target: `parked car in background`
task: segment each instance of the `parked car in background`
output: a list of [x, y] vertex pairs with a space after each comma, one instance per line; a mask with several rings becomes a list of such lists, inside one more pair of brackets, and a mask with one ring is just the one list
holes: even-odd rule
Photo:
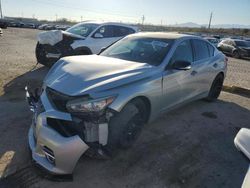
[[236, 39], [223, 39], [218, 45], [218, 49], [224, 53], [232, 56], [236, 58], [249, 57], [250, 57], [250, 42], [248, 41]]
[[36, 25], [32, 23], [27, 23], [27, 25], [26, 23], [24, 27], [28, 28], [32, 28], [35, 29], [36, 27]]
[[38, 36], [38, 42], [36, 48], [36, 56], [38, 63], [48, 66], [52, 66], [56, 61], [62, 57], [66, 56], [75, 55], [79, 55], [98, 54], [102, 48], [105, 48], [115, 42], [127, 35], [137, 32], [138, 30], [137, 28], [126, 24], [110, 22], [84, 22], [75, 25], [71, 27], [65, 31], [53, 31], [40, 33]]
[[49, 25], [47, 24], [43, 24], [37, 27], [39, 28], [37, 29], [41, 30], [45, 30], [45, 27]]
[[218, 44], [219, 44], [220, 40], [216, 38], [212, 37], [205, 37], [203, 38], [207, 40], [214, 45], [216, 48]]
[[64, 25], [56, 25], [55, 28], [57, 30], [63, 30], [64, 31], [68, 29], [69, 27], [70, 29], [70, 26]]
[[5, 20], [1, 19], [0, 20], [0, 28], [5, 29], [8, 27], [8, 24]]
[[[130, 35], [110, 46], [99, 55], [71, 56], [60, 59], [50, 70], [44, 81], [40, 96], [39, 92], [32, 94], [27, 90], [27, 98], [31, 109], [34, 113], [33, 122], [29, 131], [29, 143], [33, 159], [51, 173], [60, 174], [71, 174], [80, 156], [88, 150], [102, 157], [111, 156], [119, 149], [131, 147], [138, 137], [145, 123], [151, 122], [162, 113], [191, 101], [201, 99], [212, 101], [216, 100], [220, 94], [227, 69], [227, 58], [211, 44], [207, 41], [199, 37], [181, 34], [161, 33], [138, 33]], [[69, 29], [74, 33], [97, 37], [97, 40], [106, 36], [114, 36], [104, 32], [111, 26], [122, 26], [108, 23], [104, 25], [92, 25], [80, 24]], [[127, 29], [131, 27], [121, 25]], [[90, 31], [85, 29], [91, 27]]]
[[54, 25], [49, 24], [45, 26], [44, 29], [45, 30], [52, 30], [56, 29], [55, 25]]

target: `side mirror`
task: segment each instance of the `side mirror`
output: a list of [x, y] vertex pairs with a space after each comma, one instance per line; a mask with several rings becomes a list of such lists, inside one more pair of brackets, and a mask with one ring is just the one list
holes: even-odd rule
[[187, 61], [175, 61], [172, 66], [173, 69], [180, 70], [190, 70], [191, 68], [191, 63]]
[[103, 38], [103, 35], [99, 33], [95, 33], [94, 38]]

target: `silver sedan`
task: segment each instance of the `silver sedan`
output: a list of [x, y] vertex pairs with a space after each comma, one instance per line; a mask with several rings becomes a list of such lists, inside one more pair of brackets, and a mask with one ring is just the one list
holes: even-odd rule
[[207, 41], [201, 38], [187, 35], [166, 33], [138, 33], [126, 37], [103, 51], [100, 55], [72, 56], [60, 59], [51, 69], [45, 79], [41, 92], [32, 93], [27, 90], [27, 96], [31, 109], [34, 113], [33, 122], [29, 131], [29, 143], [33, 159], [39, 164], [50, 172], [58, 174], [71, 174], [78, 160], [84, 153], [106, 158], [114, 155], [119, 149], [130, 147], [138, 137], [144, 125], [152, 121], [163, 112], [180, 106], [194, 100], [203, 99], [213, 101], [217, 99], [221, 91], [227, 68], [227, 58]]

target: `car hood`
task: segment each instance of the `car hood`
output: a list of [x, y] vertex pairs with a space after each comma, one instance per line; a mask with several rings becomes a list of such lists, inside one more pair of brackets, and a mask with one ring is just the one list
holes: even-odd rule
[[53, 46], [58, 43], [62, 41], [67, 42], [68, 40], [71, 44], [74, 40], [83, 40], [86, 38], [79, 35], [73, 34], [66, 31], [56, 30], [53, 30], [49, 31], [45, 31], [38, 34], [37, 39], [40, 44], [48, 44], [52, 46]]
[[88, 55], [86, 56], [74, 56], [66, 57], [58, 61], [52, 68], [49, 72], [44, 81], [45, 85], [60, 92], [70, 96], [74, 96], [88, 94], [92, 92], [98, 92], [108, 90], [128, 84], [132, 82], [136, 82], [141, 80], [146, 79], [153, 75], [158, 69], [155, 67], [145, 63], [141, 63], [129, 61], [113, 58], [103, 56], [93, 55]]

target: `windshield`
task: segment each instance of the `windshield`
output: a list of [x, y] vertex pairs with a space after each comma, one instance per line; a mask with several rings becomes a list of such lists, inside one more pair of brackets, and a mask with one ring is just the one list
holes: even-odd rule
[[85, 24], [81, 23], [76, 25], [75, 25], [66, 30], [67, 32], [78, 35], [85, 37], [86, 37], [93, 31], [98, 27], [98, 24]]
[[134, 61], [142, 63], [147, 63], [151, 65], [157, 66], [157, 65], [161, 64], [164, 59], [169, 51], [174, 40], [172, 39], [147, 38], [128, 37], [116, 43], [110, 47], [102, 53], [99, 55], [110, 57], [131, 61]]
[[239, 46], [246, 47], [250, 47], [250, 42], [244, 41], [235, 41], [236, 45]]

